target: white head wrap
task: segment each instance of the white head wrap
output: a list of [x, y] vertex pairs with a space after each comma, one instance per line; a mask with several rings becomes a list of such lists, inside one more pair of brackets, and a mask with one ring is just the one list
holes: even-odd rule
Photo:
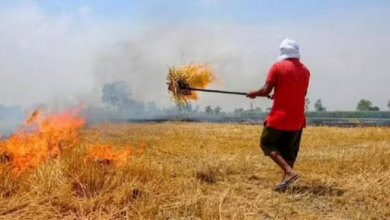
[[279, 47], [279, 55], [277, 59], [279, 61], [290, 58], [296, 58], [300, 59], [299, 45], [298, 44], [296, 41], [290, 38], [285, 38], [281, 43]]

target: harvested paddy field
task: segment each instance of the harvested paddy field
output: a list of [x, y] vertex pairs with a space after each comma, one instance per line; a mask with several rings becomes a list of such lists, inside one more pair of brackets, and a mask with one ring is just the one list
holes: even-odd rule
[[[301, 148], [295, 169], [301, 175], [301, 179], [285, 193], [273, 192], [273, 186], [281, 181], [282, 173], [269, 158], [264, 157], [259, 147], [259, 139], [262, 127], [250, 125], [193, 123], [163, 123], [159, 124], [104, 124], [82, 129], [76, 145], [69, 150], [46, 162], [30, 172], [14, 177], [3, 174], [0, 185], [0, 219], [206, 219], [390, 219], [390, 128], [351, 128], [309, 127], [304, 131]], [[109, 146], [121, 148], [132, 146], [131, 151], [114, 154]], [[123, 163], [123, 157], [130, 159]]]

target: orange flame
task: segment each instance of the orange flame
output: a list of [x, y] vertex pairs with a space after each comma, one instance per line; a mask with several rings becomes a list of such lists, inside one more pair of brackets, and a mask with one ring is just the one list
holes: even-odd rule
[[144, 151], [146, 147], [146, 144], [143, 142], [141, 142], [138, 149], [138, 154], [143, 154]]
[[[86, 159], [97, 162], [109, 164], [113, 164], [115, 166], [121, 166], [125, 164], [128, 159], [132, 156], [132, 151], [133, 153], [132, 147], [128, 145], [122, 147], [122, 148], [115, 150], [113, 149], [112, 145], [108, 144], [91, 144], [87, 153]], [[146, 145], [142, 142], [139, 146], [137, 152], [138, 154], [142, 154], [144, 151]]]
[[[11, 163], [12, 173], [18, 175], [30, 170], [36, 168], [47, 159], [50, 157], [57, 157], [62, 150], [68, 149], [74, 147], [78, 140], [78, 135], [77, 131], [84, 125], [84, 119], [77, 116], [78, 109], [63, 112], [59, 114], [48, 115], [47, 117], [43, 117], [42, 112], [39, 108], [31, 114], [25, 121], [22, 127], [14, 134], [4, 141], [0, 143], [0, 153], [3, 155], [9, 155], [11, 158]], [[25, 132], [24, 130], [28, 125], [35, 125], [36, 129], [32, 132]]]

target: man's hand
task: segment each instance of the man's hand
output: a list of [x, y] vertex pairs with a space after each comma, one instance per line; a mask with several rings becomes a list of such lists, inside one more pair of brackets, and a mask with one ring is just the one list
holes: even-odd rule
[[253, 99], [257, 97], [258, 95], [258, 91], [251, 91], [245, 96], [252, 99]]

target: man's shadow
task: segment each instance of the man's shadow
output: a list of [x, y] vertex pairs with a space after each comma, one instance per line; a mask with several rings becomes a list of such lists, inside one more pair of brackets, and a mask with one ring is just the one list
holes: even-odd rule
[[307, 185], [303, 185], [291, 186], [285, 189], [277, 191], [280, 193], [295, 194], [303, 194], [317, 196], [330, 196], [334, 197], [339, 196], [343, 196], [346, 191], [335, 187], [333, 186], [329, 186], [319, 183], [317, 183], [317, 184], [309, 186]]

